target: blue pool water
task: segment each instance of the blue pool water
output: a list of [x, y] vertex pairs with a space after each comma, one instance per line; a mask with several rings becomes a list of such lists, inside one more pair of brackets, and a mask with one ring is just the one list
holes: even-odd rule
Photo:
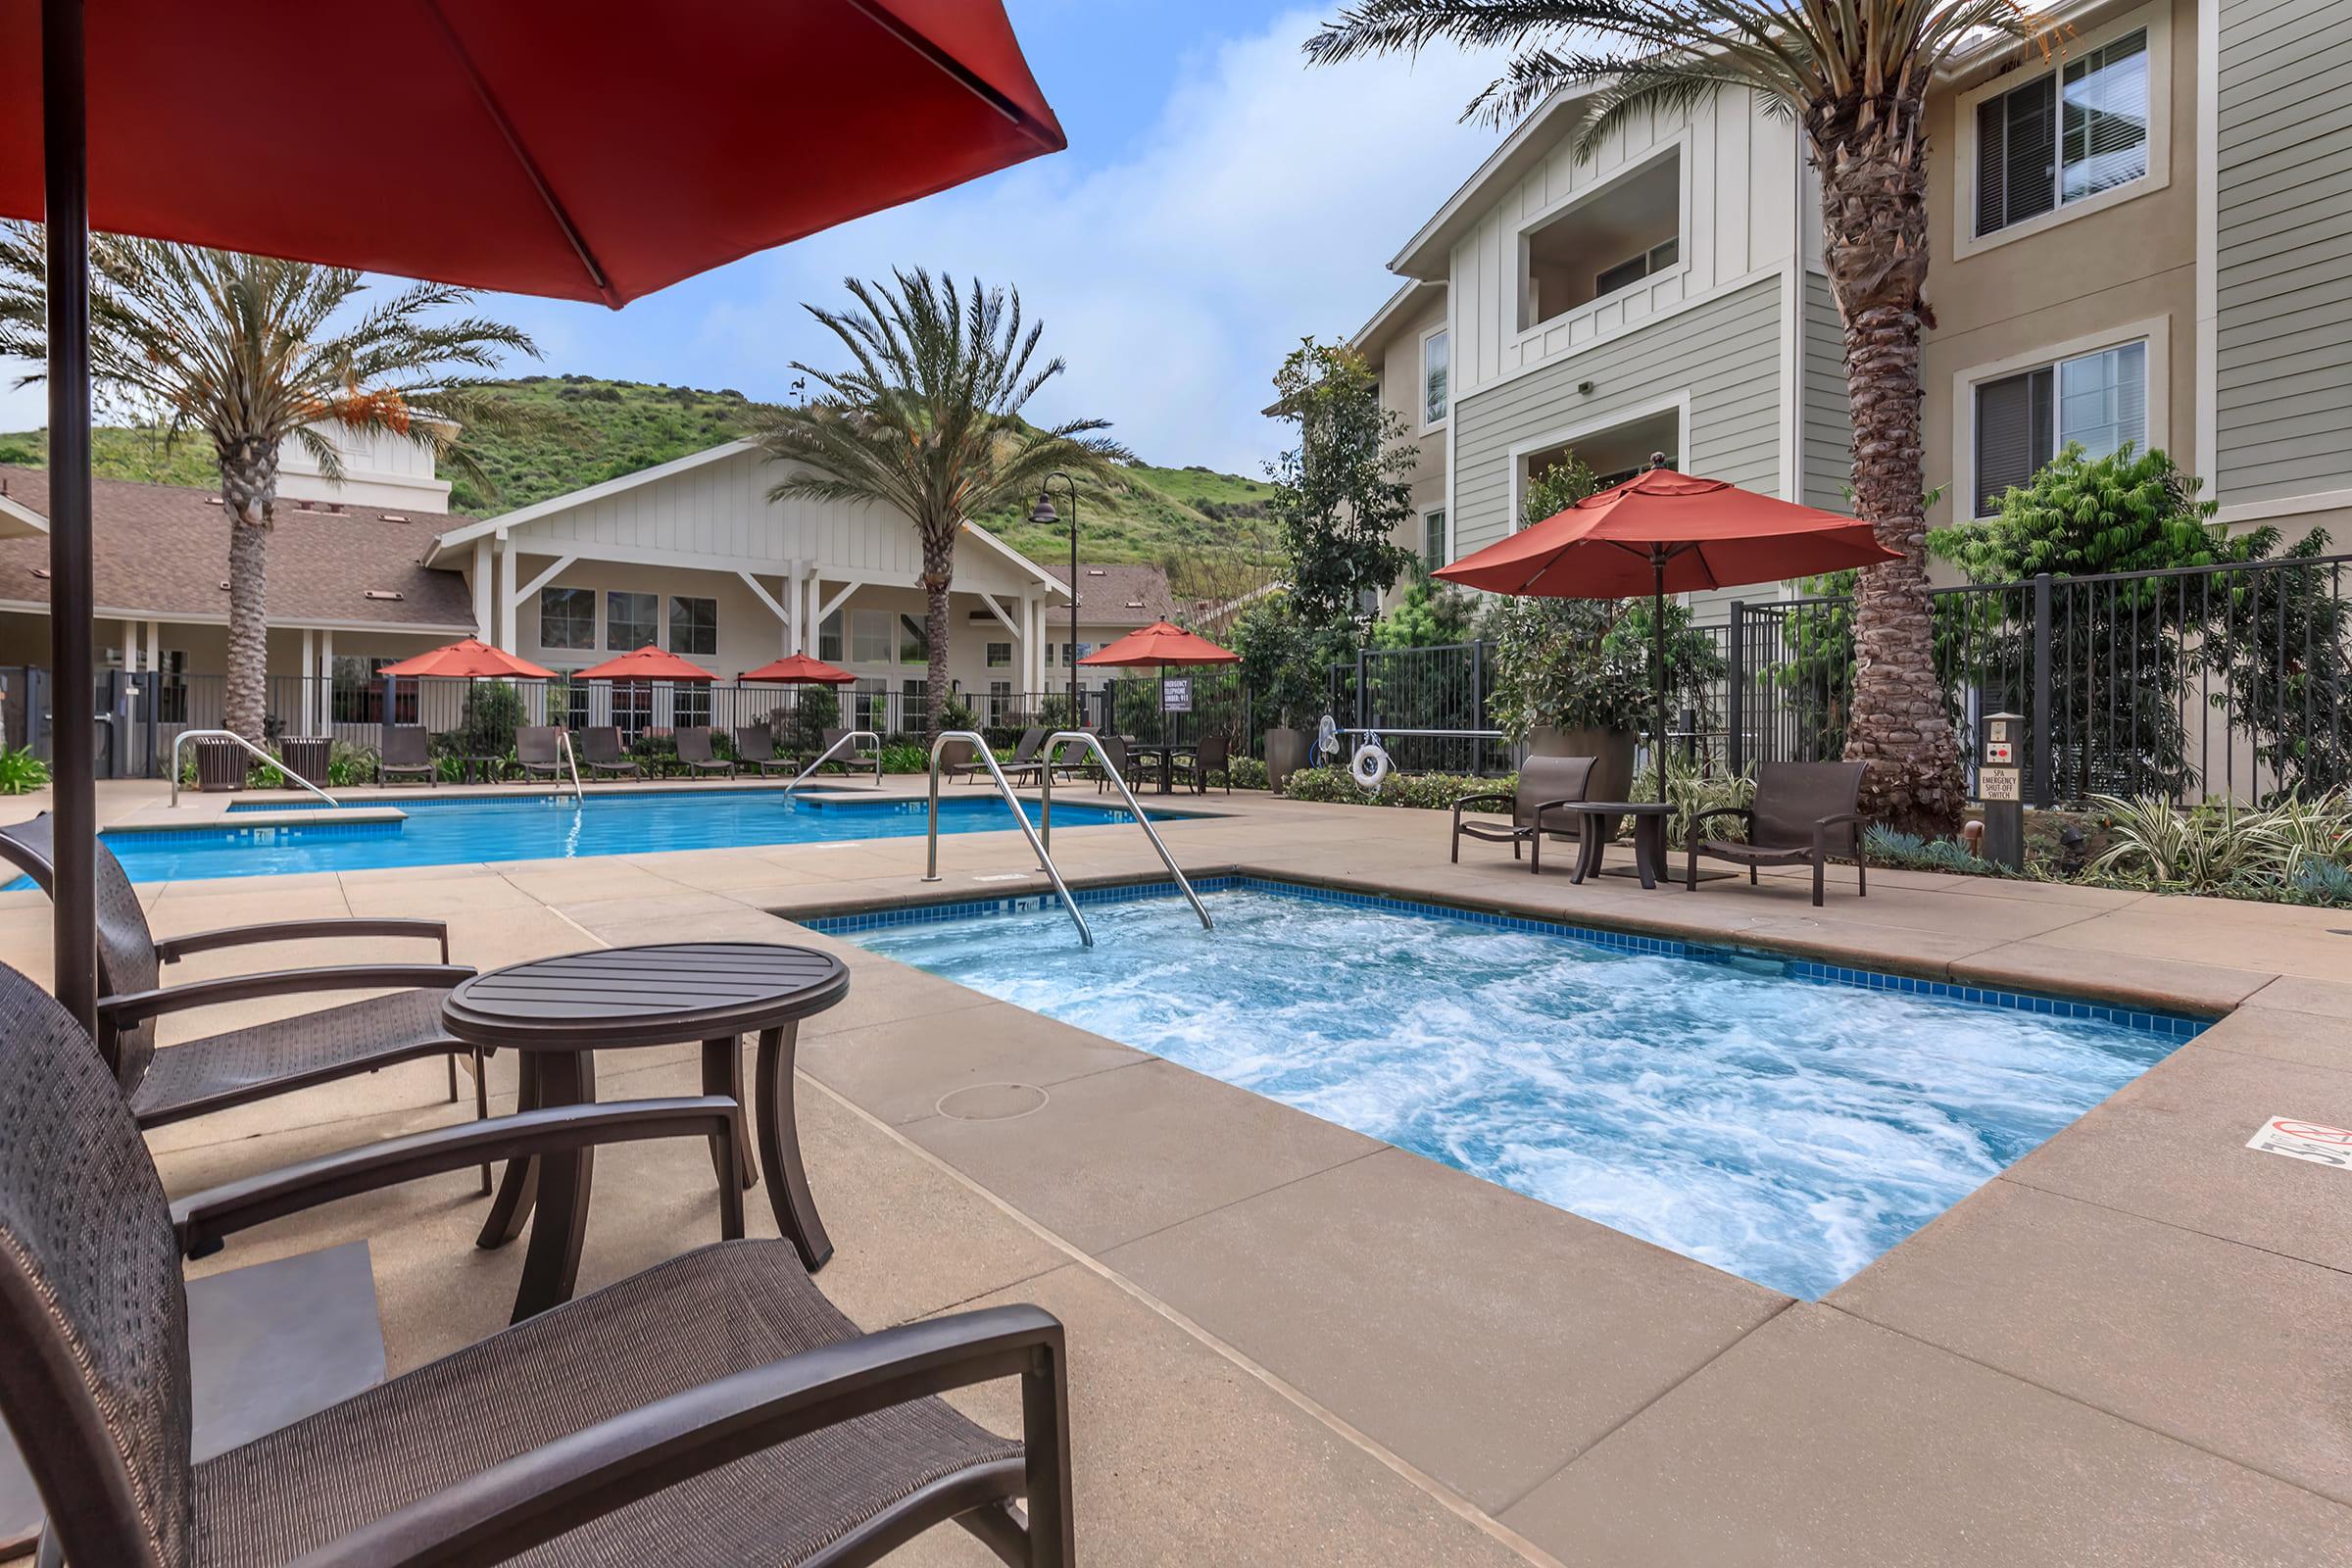
[[1029, 900], [822, 922], [877, 952], [1239, 1085], [1799, 1298], [1824, 1295], [2171, 1052], [2203, 1025], [2196, 1020], [1915, 982], [1805, 962], [1305, 890], [1251, 879], [1210, 884], [1211, 933], [1169, 898], [1126, 896], [1088, 909], [1098, 947], [1080, 949], [1061, 910]]
[[[923, 835], [927, 821], [924, 802], [799, 795], [787, 800], [783, 790], [722, 790], [705, 788], [624, 795], [556, 796], [408, 798], [366, 804], [396, 806], [409, 815], [400, 822], [339, 822], [323, 805], [312, 809], [317, 819], [289, 826], [195, 828], [163, 832], [108, 832], [102, 836], [136, 882], [794, 844]], [[942, 834], [1013, 829], [1013, 819], [1000, 798], [974, 795], [942, 799]], [[1126, 809], [1056, 802], [1055, 827], [1128, 822]], [[249, 808], [236, 807], [227, 815], [230, 824]]]

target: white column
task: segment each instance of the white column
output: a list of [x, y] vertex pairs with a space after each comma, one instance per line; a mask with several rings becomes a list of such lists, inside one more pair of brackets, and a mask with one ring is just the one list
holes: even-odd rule
[[495, 553], [497, 564], [496, 593], [498, 634], [496, 646], [509, 653], [516, 653], [516, 609], [514, 598], [516, 565], [512, 541], [502, 537], [498, 541]]
[[144, 667], [150, 671], [161, 671], [161, 654], [160, 621], [151, 618], [145, 624], [145, 636], [146, 650]]
[[321, 705], [317, 686], [318, 667], [314, 629], [306, 627], [302, 630], [300, 662], [298, 672], [301, 682], [301, 712], [299, 734], [313, 736], [323, 733]]
[[137, 670], [137, 623], [125, 618], [122, 623], [122, 664], [126, 673]]
[[477, 637], [486, 643], [492, 640], [496, 630], [493, 594], [493, 551], [490, 539], [485, 536], [474, 541], [471, 586]]
[[321, 672], [318, 734], [331, 734], [332, 719], [331, 703], [331, 683], [334, 659], [334, 633], [331, 628], [319, 630], [318, 667]]
[[801, 645], [801, 625], [805, 615], [800, 563], [796, 561], [789, 565], [784, 584], [785, 590], [784, 602], [789, 612], [782, 631], [782, 654], [787, 657], [798, 651]]
[[804, 583], [806, 598], [800, 620], [800, 641], [795, 651], [815, 656], [817, 650], [819, 635], [816, 612], [821, 604], [822, 588], [821, 574], [812, 565]]

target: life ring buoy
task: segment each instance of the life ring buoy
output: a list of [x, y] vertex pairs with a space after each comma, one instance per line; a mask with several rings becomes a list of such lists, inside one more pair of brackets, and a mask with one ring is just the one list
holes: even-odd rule
[[1359, 787], [1368, 792], [1376, 792], [1391, 769], [1391, 760], [1385, 750], [1375, 742], [1368, 741], [1355, 752], [1349, 765], [1350, 774]]
[[1337, 757], [1341, 749], [1340, 731], [1333, 716], [1327, 713], [1319, 721], [1315, 739], [1315, 751], [1318, 759], [1326, 760]]

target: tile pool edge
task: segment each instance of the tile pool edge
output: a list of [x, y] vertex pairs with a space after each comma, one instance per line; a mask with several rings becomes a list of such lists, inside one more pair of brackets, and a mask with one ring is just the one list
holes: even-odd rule
[[[1662, 934], [1472, 904], [1436, 896], [1385, 891], [1237, 865], [1189, 875], [1193, 887], [1202, 894], [1243, 889], [1272, 892], [1354, 907], [1439, 915], [1589, 943], [1622, 952], [1684, 957], [1706, 962], [1759, 959], [1784, 964], [1788, 977], [1813, 983], [1896, 993], [2051, 1016], [2101, 1021], [2185, 1043], [2225, 1015], [2129, 998], [2104, 997], [2087, 990], [2072, 994], [2034, 984], [1974, 984], [1933, 974], [1906, 973], [1894, 967], [1863, 968], [1784, 947]], [[770, 912], [825, 936], [854, 937], [858, 932], [1026, 911], [1053, 898], [1042, 883], [995, 893], [946, 899], [911, 897]], [[1081, 907], [1177, 896], [1176, 885], [1165, 877], [1128, 876], [1069, 885]]]

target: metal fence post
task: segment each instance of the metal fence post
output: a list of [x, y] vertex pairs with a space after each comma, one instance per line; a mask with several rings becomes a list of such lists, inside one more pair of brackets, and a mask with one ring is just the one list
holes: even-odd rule
[[1743, 601], [1733, 601], [1729, 607], [1726, 702], [1727, 745], [1727, 770], [1732, 777], [1739, 777], [1745, 767], [1744, 688], [1746, 677], [1746, 608]]
[[1369, 728], [1367, 679], [1367, 649], [1359, 644], [1355, 658], [1355, 728]]
[[[1471, 645], [1472, 662], [1471, 680], [1471, 707], [1469, 728], [1480, 729], [1487, 727], [1487, 707], [1485, 689], [1484, 639], [1474, 639]], [[1488, 762], [1485, 738], [1481, 737], [1472, 742], [1472, 773], [1481, 776], [1485, 774]]]
[[2034, 805], [2045, 809], [2054, 806], [2054, 760], [2051, 741], [2054, 699], [2049, 630], [2052, 618], [2052, 575], [2043, 572], [2033, 579], [2031, 646], [2032, 671], [2032, 702], [2031, 728]]

